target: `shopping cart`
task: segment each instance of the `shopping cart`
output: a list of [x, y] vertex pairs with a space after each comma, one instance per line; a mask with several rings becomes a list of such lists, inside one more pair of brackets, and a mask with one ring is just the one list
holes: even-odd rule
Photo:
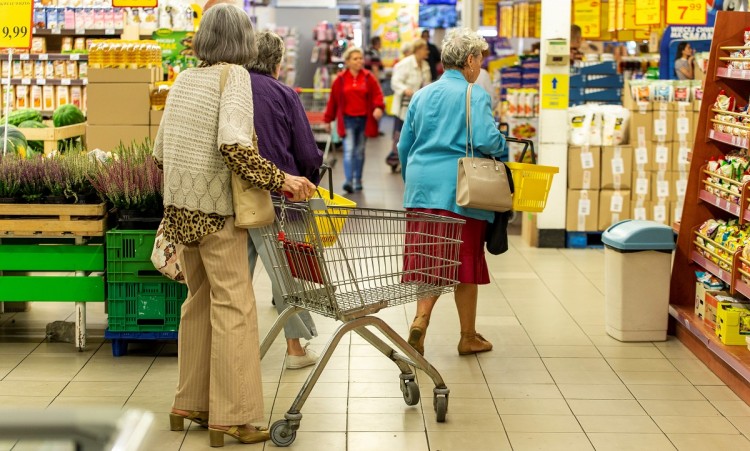
[[[463, 220], [417, 212], [327, 206], [323, 199], [313, 199], [304, 203], [291, 203], [278, 198], [274, 202], [278, 212], [275, 223], [262, 229], [265, 244], [274, 262], [273, 273], [280, 284], [290, 307], [279, 316], [261, 344], [261, 356], [264, 356], [290, 316], [305, 309], [343, 322], [325, 346], [318, 361], [283, 419], [273, 423], [270, 430], [272, 440], [278, 446], [288, 446], [295, 440], [302, 416], [300, 411], [343, 335], [352, 330], [394, 362], [400, 371], [400, 388], [406, 405], [416, 405], [421, 398], [413, 367], [423, 370], [434, 382], [433, 405], [438, 422], [444, 422], [448, 407], [449, 390], [437, 370], [381, 319], [373, 315], [382, 309], [453, 291], [456, 285]], [[322, 235], [335, 233], [334, 243], [325, 242]], [[378, 330], [391, 344], [369, 330], [370, 326]]]
[[324, 149], [323, 162], [331, 166], [336, 162], [335, 158], [329, 159], [329, 154], [332, 143], [331, 133], [325, 130], [325, 126], [324, 115], [330, 94], [331, 89], [317, 89], [295, 88], [296, 92], [298, 93], [315, 138], [316, 142], [320, 143], [324, 143]]

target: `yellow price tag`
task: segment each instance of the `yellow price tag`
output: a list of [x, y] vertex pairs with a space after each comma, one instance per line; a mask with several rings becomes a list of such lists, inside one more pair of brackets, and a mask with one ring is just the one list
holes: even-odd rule
[[661, 0], [635, 0], [635, 21], [636, 25], [659, 25], [661, 22]]
[[583, 38], [599, 38], [601, 34], [601, 10], [602, 6], [600, 0], [574, 0], [573, 9], [574, 23], [581, 27]]
[[112, 0], [113, 7], [117, 7], [144, 8], [154, 8], [158, 6], [158, 0]]
[[33, 4], [33, 0], [0, 0], [0, 48], [10, 48], [25, 49], [31, 47]]
[[707, 21], [707, 14], [706, 1], [700, 0], [667, 0], [667, 7], [666, 22], [670, 25], [705, 25]]

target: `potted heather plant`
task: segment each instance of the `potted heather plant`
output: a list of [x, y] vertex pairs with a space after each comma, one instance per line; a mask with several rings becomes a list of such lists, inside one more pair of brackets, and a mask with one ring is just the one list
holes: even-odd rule
[[20, 190], [20, 169], [18, 159], [13, 156], [8, 155], [4, 157], [0, 157], [0, 203], [15, 203]]
[[44, 169], [43, 167], [44, 161], [42, 157], [27, 159], [18, 161], [20, 170], [20, 184], [19, 191], [22, 199], [27, 203], [40, 203], [43, 197], [44, 189], [43, 179], [44, 177]]
[[46, 191], [45, 202], [52, 204], [61, 204], [66, 203], [66, 198], [64, 192], [68, 178], [67, 168], [63, 163], [60, 158], [47, 158], [42, 160], [42, 182]]
[[67, 177], [63, 193], [72, 203], [97, 203], [101, 202], [97, 193], [89, 180], [95, 168], [93, 161], [86, 154], [80, 153], [70, 153], [60, 160], [65, 167]]

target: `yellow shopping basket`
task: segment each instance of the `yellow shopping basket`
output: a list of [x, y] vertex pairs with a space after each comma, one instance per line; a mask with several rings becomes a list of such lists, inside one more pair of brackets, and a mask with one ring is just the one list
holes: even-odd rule
[[517, 211], [534, 212], [540, 212], [544, 210], [554, 174], [560, 172], [558, 167], [537, 165], [532, 141], [507, 137], [506, 141], [524, 144], [524, 148], [521, 155], [520, 161], [523, 161], [526, 152], [531, 146], [531, 157], [534, 164], [510, 162], [506, 163], [507, 167], [511, 169], [514, 187], [513, 202], [513, 210]]
[[[316, 228], [324, 247], [328, 247], [332, 246], [336, 243], [338, 235], [342, 231], [346, 221], [349, 209], [356, 208], [357, 203], [337, 194], [333, 193], [318, 185], [316, 193], [311, 199], [322, 199], [326, 206], [325, 210], [314, 213], [315, 224], [310, 223], [307, 228], [307, 232], [305, 238], [306, 242], [311, 243], [315, 242]], [[321, 179], [328, 172], [329, 187], [333, 187], [332, 173], [329, 166], [324, 164], [321, 168]]]

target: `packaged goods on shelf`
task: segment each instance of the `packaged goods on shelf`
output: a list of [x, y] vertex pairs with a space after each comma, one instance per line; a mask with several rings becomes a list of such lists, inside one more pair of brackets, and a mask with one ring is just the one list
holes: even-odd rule
[[572, 107], [568, 110], [569, 132], [569, 144], [575, 146], [589, 145], [596, 146], [615, 146], [627, 143], [627, 132], [630, 120], [630, 112], [621, 106], [611, 105], [581, 105]]
[[750, 336], [750, 306], [745, 305], [741, 306], [734, 306], [724, 303], [721, 303], [717, 306], [716, 335], [724, 345], [747, 345], [746, 338]]
[[732, 203], [739, 205], [742, 190], [742, 186], [745, 182], [750, 181], [750, 161], [745, 150], [739, 150], [731, 154], [726, 155], [718, 159], [713, 158], [707, 163], [706, 168], [707, 173], [703, 182], [705, 190], [716, 196], [727, 200]]
[[706, 304], [705, 306], [707, 292], [715, 296], [718, 295], [729, 295], [723, 290], [727, 287], [722, 281], [709, 273], [705, 272], [696, 272], [697, 282], [696, 280], [695, 303], [695, 314], [702, 319], [704, 318], [706, 309]]

